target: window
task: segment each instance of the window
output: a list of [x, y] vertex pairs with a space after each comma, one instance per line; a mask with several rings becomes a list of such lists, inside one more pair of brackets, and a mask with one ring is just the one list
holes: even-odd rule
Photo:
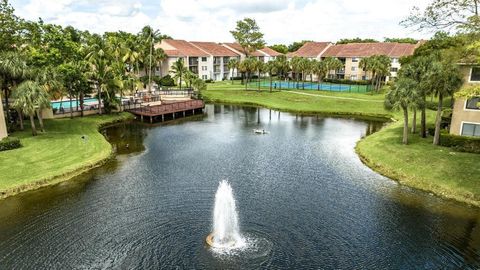
[[206, 62], [207, 61], [207, 57], [202, 57], [202, 62]]
[[202, 66], [202, 71], [207, 71], [207, 66]]
[[350, 79], [353, 80], [357, 80], [357, 75], [351, 75]]
[[355, 71], [353, 72], [357, 71], [357, 67], [351, 67], [351, 71]]
[[480, 82], [480, 67], [472, 67], [471, 70], [470, 81], [475, 82]]
[[480, 102], [480, 97], [476, 97], [474, 98], [468, 99], [466, 103], [466, 109], [473, 110], [480, 110], [480, 106], [479, 108]]
[[352, 62], [355, 62], [353, 63], [359, 62], [359, 59], [355, 57], [353, 59], [352, 57]]
[[399, 59], [397, 58], [392, 58], [392, 63], [399, 63]]
[[207, 75], [202, 75], [202, 79], [205, 80], [207, 80], [208, 79]]
[[398, 72], [398, 68], [394, 67], [392, 67], [390, 71], [393, 72]]
[[480, 124], [467, 123], [463, 123], [462, 128], [462, 136], [480, 136]]

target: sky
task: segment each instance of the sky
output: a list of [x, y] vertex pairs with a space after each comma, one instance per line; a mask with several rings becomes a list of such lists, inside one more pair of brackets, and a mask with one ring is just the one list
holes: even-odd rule
[[422, 33], [400, 26], [399, 22], [408, 15], [413, 6], [424, 7], [432, 0], [152, 0], [10, 0], [18, 16], [30, 20], [41, 18], [46, 22], [65, 26], [70, 25], [76, 28], [97, 33], [120, 30], [136, 33], [145, 25], [149, 25], [174, 38], [192, 41], [206, 41], [225, 42], [234, 40], [229, 31], [235, 28], [236, 22], [246, 17], [254, 18], [265, 35], [264, 39], [269, 45], [281, 43], [286, 44], [302, 40], [327, 41], [335, 42], [340, 39], [357, 37], [381, 40], [386, 37], [411, 37], [419, 39], [431, 37], [429, 33]]

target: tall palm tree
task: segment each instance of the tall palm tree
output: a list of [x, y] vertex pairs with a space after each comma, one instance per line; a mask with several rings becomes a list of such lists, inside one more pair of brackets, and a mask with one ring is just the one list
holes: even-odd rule
[[26, 63], [22, 56], [17, 52], [2, 52], [0, 55], [0, 86], [4, 93], [5, 103], [6, 118], [10, 120], [9, 105], [9, 97], [14, 86], [29, 76], [28, 68]]
[[328, 73], [331, 71], [335, 71], [344, 67], [344, 65], [339, 59], [332, 57], [328, 57], [323, 60], [325, 63], [325, 67], [328, 71]]
[[267, 62], [265, 66], [265, 71], [268, 72], [270, 79], [270, 92], [272, 92], [273, 77], [273, 73], [274, 74], [278, 72], [277, 67], [277, 63], [273, 60], [271, 60]]
[[174, 79], [176, 79], [178, 82], [180, 90], [182, 89], [182, 81], [185, 75], [185, 74], [188, 70], [186, 66], [184, 64], [184, 59], [182, 58], [178, 58], [178, 60], [174, 62], [174, 63], [172, 66], [172, 70], [170, 71], [173, 75]]
[[[285, 80], [287, 79], [288, 74], [290, 71], [290, 65], [286, 56], [285, 55], [281, 55], [276, 57], [275, 62], [277, 72], [280, 76], [282, 78]], [[281, 87], [281, 82], [280, 84], [280, 89]]]
[[402, 110], [404, 118], [403, 134], [402, 143], [404, 144], [408, 144], [408, 109], [415, 103], [418, 98], [418, 94], [415, 90], [415, 81], [408, 78], [399, 78], [395, 86], [390, 89], [387, 93], [385, 99], [385, 106], [387, 109], [398, 110]]
[[258, 91], [260, 91], [261, 83], [260, 84], [261, 78], [261, 76], [264, 71], [265, 67], [265, 65], [263, 61], [258, 59], [255, 59], [253, 66], [254, 66], [254, 71], [257, 72], [258, 76], [257, 80], [258, 86]]
[[292, 71], [294, 74], [293, 76], [296, 83], [295, 89], [296, 87], [298, 90], [299, 84], [299, 76], [301, 72], [302, 64], [303, 59], [297, 56], [294, 56], [290, 61]]
[[446, 96], [451, 95], [462, 86], [463, 80], [462, 76], [457, 66], [453, 62], [449, 61], [444, 61], [440, 62], [433, 63], [432, 67], [426, 77], [427, 83], [435, 87], [431, 88], [434, 89], [433, 93], [438, 99], [437, 111], [436, 115], [435, 130], [433, 144], [438, 146], [440, 142], [441, 117], [443, 108], [443, 98]]
[[371, 67], [371, 58], [367, 57], [365, 57], [361, 59], [359, 63], [359, 67], [363, 69], [364, 73], [365, 81], [367, 78], [367, 72], [370, 71]]
[[324, 61], [316, 61], [314, 66], [313, 68], [313, 72], [316, 74], [318, 82], [317, 86], [317, 90], [320, 90], [320, 87], [323, 80], [327, 75], [329, 71], [327, 65], [328, 64]]
[[235, 69], [238, 69], [238, 65], [239, 63], [238, 59], [234, 58], [230, 58], [232, 59], [229, 59], [227, 66], [231, 73], [231, 77], [230, 77], [233, 85], [233, 77], [235, 73]]
[[[14, 105], [17, 109], [21, 110], [24, 114], [29, 116], [31, 124], [32, 131], [32, 135], [36, 137], [37, 133], [34, 118], [35, 113], [39, 111], [45, 104], [49, 104], [48, 95], [43, 87], [34, 81], [30, 80], [23, 82], [19, 85], [14, 93], [15, 100]], [[43, 125], [43, 121], [39, 118], [41, 127]]]

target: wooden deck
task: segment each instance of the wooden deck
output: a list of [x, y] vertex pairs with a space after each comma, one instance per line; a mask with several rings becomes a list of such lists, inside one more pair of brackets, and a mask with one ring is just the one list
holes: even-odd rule
[[140, 120], [143, 122], [145, 117], [149, 119], [150, 123], [152, 123], [155, 121], [165, 121], [166, 118], [170, 117], [174, 120], [177, 116], [177, 114], [182, 114], [184, 118], [188, 114], [192, 114], [199, 113], [203, 112], [205, 105], [202, 100], [187, 100], [189, 101], [173, 102], [164, 102], [160, 105], [143, 105], [139, 107], [128, 109], [125, 110], [137, 116], [140, 116]]

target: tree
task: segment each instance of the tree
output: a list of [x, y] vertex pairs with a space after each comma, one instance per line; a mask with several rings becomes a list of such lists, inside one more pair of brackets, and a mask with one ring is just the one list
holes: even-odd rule
[[4, 52], [0, 53], [0, 85], [4, 93], [5, 103], [5, 107], [7, 122], [10, 118], [9, 107], [9, 97], [14, 86], [18, 84], [28, 76], [28, 69], [25, 61], [22, 56], [17, 52], [12, 51], [10, 52]]
[[323, 80], [328, 74], [329, 71], [325, 61], [317, 61], [315, 62], [314, 63], [313, 72], [316, 74], [318, 82], [317, 86], [317, 90], [320, 90], [320, 86]]
[[263, 39], [264, 34], [260, 32], [260, 29], [255, 20], [250, 18], [245, 18], [245, 19], [238, 21], [235, 30], [229, 32], [233, 35], [233, 36], [236, 41], [242, 46], [243, 52], [247, 57], [253, 52], [264, 47], [266, 42]]
[[[113, 79], [113, 74], [105, 48], [105, 44], [103, 40], [99, 37], [94, 37], [95, 40], [93, 45], [88, 48], [89, 53], [86, 55], [86, 59], [89, 63], [90, 70], [88, 73], [89, 78], [94, 84], [95, 88], [97, 92], [99, 114], [102, 114], [102, 93], [107, 93], [106, 101], [110, 101], [110, 96], [108, 90], [109, 85]], [[107, 105], [108, 104], [104, 104], [106, 109]]]
[[462, 76], [458, 68], [455, 63], [445, 60], [447, 61], [436, 62], [432, 64], [432, 67], [426, 76], [426, 82], [430, 85], [433, 90], [433, 94], [438, 98], [438, 102], [435, 126], [435, 131], [433, 143], [435, 145], [439, 145], [440, 139], [441, 118], [443, 106], [443, 98], [448, 95], [451, 95], [463, 85]]
[[231, 79], [233, 85], [233, 77], [235, 73], [235, 70], [238, 69], [239, 62], [238, 59], [234, 58], [230, 58], [227, 65], [231, 73]]
[[7, 0], [0, 0], [0, 51], [9, 51], [14, 50], [19, 40], [19, 28], [21, 20], [15, 15], [13, 7], [9, 4]]
[[178, 58], [178, 60], [173, 63], [172, 70], [170, 71], [173, 75], [173, 78], [177, 81], [181, 91], [182, 88], [182, 81], [184, 77], [188, 70], [186, 66], [184, 64], [184, 59], [182, 58]]
[[[290, 71], [290, 65], [286, 56], [284, 55], [279, 55], [281, 56], [277, 56], [274, 61], [276, 67], [277, 73], [278, 74], [279, 74], [282, 79], [286, 80]], [[280, 83], [279, 86], [281, 90], [281, 83]]]
[[[19, 85], [14, 93], [15, 102], [13, 106], [22, 111], [24, 114], [29, 116], [31, 124], [32, 131], [32, 135], [36, 137], [37, 133], [34, 118], [35, 113], [45, 104], [49, 104], [48, 95], [43, 87], [41, 87], [38, 83], [34, 81], [29, 80], [24, 82]], [[41, 127], [43, 123], [39, 117]]]
[[161, 35], [159, 30], [155, 30], [149, 26], [144, 26], [138, 36], [140, 53], [140, 58], [144, 67], [146, 73], [148, 77], [148, 89], [150, 93], [151, 91], [152, 73], [154, 68], [153, 64], [158, 64], [166, 58], [164, 51], [160, 48], [155, 49], [155, 44], [161, 41], [164, 36]]
[[423, 11], [418, 7], [413, 7], [413, 8], [409, 16], [400, 23], [406, 27], [414, 27], [418, 30], [423, 31], [451, 30], [456, 29], [471, 32], [480, 32], [480, 19], [479, 15], [480, 5], [480, 0], [433, 0]]
[[267, 62], [265, 66], [265, 71], [268, 72], [270, 79], [270, 92], [272, 92], [273, 76], [273, 74], [277, 73], [277, 65], [275, 61], [273, 60], [271, 60]]
[[296, 85], [295, 87], [298, 89], [299, 87], [299, 75], [301, 74], [302, 70], [302, 58], [297, 56], [294, 56], [290, 61], [292, 71]]
[[327, 74], [328, 76], [328, 72], [333, 71], [331, 70], [335, 71], [344, 67], [344, 65], [339, 59], [332, 57], [328, 57], [322, 60], [324, 63], [325, 67], [327, 70]]
[[385, 37], [384, 42], [391, 43], [402, 43], [413, 44], [417, 44], [418, 42], [418, 40], [413, 38], [386, 38]]
[[195, 91], [200, 92], [206, 90], [207, 86], [207, 84], [201, 79], [197, 77], [197, 78], [194, 79], [192, 83], [192, 87]]
[[356, 38], [348, 38], [342, 39], [337, 42], [337, 44], [341, 44], [356, 43], [378, 43], [378, 41], [374, 39], [369, 38], [363, 39], [358, 37]]
[[248, 88], [248, 84], [250, 80], [251, 73], [255, 71], [256, 69], [256, 61], [259, 61], [252, 57], [251, 57], [244, 59], [239, 65], [239, 70], [244, 73], [246, 74], [245, 90], [249, 89]]
[[275, 51], [280, 53], [283, 54], [287, 54], [288, 52], [288, 47], [286, 45], [282, 44], [276, 44], [274, 45], [268, 46]]
[[264, 71], [265, 67], [265, 63], [263, 61], [256, 58], [253, 59], [255, 60], [253, 64], [254, 68], [254, 71], [256, 71], [258, 75], [257, 81], [258, 83], [258, 89], [260, 92], [261, 82], [261, 76]]
[[408, 78], [399, 78], [394, 87], [391, 88], [387, 93], [385, 99], [385, 108], [393, 110], [402, 110], [404, 118], [403, 133], [402, 143], [406, 145], [408, 142], [408, 108], [412, 106], [417, 98], [417, 94], [414, 89], [415, 82]]

